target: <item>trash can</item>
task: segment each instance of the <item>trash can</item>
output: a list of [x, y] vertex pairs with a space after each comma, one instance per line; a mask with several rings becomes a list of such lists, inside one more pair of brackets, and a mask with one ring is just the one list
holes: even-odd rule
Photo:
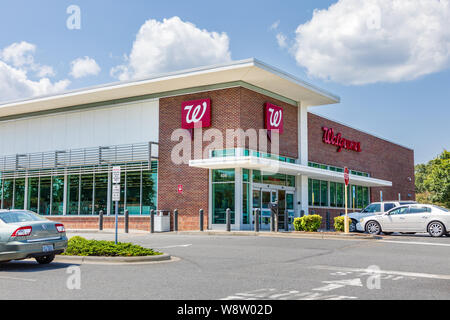
[[170, 211], [166, 210], [159, 210], [154, 218], [154, 224], [155, 224], [154, 228], [155, 232], [169, 232], [170, 230]]

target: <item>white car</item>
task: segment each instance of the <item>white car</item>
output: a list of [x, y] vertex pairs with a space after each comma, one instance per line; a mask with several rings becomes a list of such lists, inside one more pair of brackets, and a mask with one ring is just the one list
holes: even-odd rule
[[383, 214], [360, 219], [360, 222], [366, 232], [377, 235], [382, 232], [388, 235], [394, 232], [411, 233], [411, 234], [416, 233], [427, 232], [433, 237], [440, 237], [450, 232], [450, 214], [449, 210], [435, 205], [416, 204], [397, 207]]
[[358, 231], [363, 232], [365, 231], [360, 222], [360, 218], [366, 218], [370, 216], [382, 214], [392, 209], [393, 208], [398, 207], [404, 205], [415, 204], [415, 201], [385, 201], [383, 202], [374, 202], [369, 205], [360, 212], [353, 212], [348, 214], [349, 218], [351, 219], [351, 223], [349, 231], [352, 232]]

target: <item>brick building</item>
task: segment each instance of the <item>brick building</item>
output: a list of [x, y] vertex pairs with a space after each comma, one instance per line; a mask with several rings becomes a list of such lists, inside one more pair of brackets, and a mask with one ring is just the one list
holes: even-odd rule
[[1, 208], [27, 209], [65, 223], [67, 228], [96, 228], [100, 210], [106, 214], [105, 227], [112, 227], [114, 210], [112, 199], [112, 166], [122, 167], [120, 214], [128, 209], [131, 219], [130, 228], [148, 230], [151, 210], [171, 211], [179, 209], [179, 230], [196, 230], [199, 226], [199, 209], [205, 210], [204, 228], [225, 229], [225, 209], [231, 209], [232, 229], [249, 230], [254, 227], [254, 209], [261, 209], [261, 227], [268, 230], [270, 221], [269, 204], [276, 201], [279, 207], [281, 229], [285, 216], [290, 223], [294, 217], [310, 213], [339, 215], [344, 205], [343, 167], [351, 169], [348, 199], [350, 211], [361, 209], [372, 201], [401, 199], [414, 201], [414, 157], [413, 150], [314, 114], [314, 106], [339, 103], [338, 97], [259, 61], [251, 59], [218, 66], [189, 70], [136, 81], [126, 82], [0, 105], [0, 134]]

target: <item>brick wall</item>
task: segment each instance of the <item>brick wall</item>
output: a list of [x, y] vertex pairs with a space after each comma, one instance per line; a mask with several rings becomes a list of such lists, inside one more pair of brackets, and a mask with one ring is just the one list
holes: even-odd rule
[[[264, 103], [269, 102], [283, 107], [285, 112], [284, 127], [289, 128], [280, 138], [280, 153], [286, 156], [297, 157], [297, 111], [296, 107], [241, 87], [238, 87], [160, 99], [160, 125], [158, 191], [158, 206], [160, 210], [179, 210], [179, 230], [199, 230], [199, 209], [204, 209], [204, 228], [207, 229], [208, 223], [209, 174], [207, 169], [192, 168], [185, 164], [174, 164], [171, 159], [172, 148], [180, 142], [171, 140], [172, 131], [181, 128], [181, 102], [186, 101], [210, 98], [212, 105], [212, 128], [220, 130], [224, 138], [223, 144], [225, 149], [226, 130], [240, 128], [244, 130], [252, 128], [258, 130], [264, 128]], [[177, 185], [183, 185], [183, 194], [178, 194]], [[198, 160], [199, 155], [194, 155], [193, 144], [192, 142], [192, 156]], [[210, 143], [206, 141], [203, 145], [204, 150]], [[236, 140], [233, 147], [239, 147]]]
[[[57, 217], [53, 216], [51, 217], [45, 217], [51, 220], [56, 222], [60, 222], [64, 225], [66, 229], [99, 229], [99, 217], [97, 216], [88, 217], [84, 216], [75, 216], [71, 217], [67, 216], [59, 216]], [[143, 216], [138, 217], [130, 216], [129, 223], [129, 229], [139, 230], [150, 231], [150, 216], [141, 217]], [[104, 216], [103, 229], [115, 229], [115, 216]], [[118, 223], [119, 229], [124, 229], [124, 217], [119, 215]]]
[[[398, 200], [398, 193], [401, 193], [402, 200], [415, 200], [414, 171], [414, 151], [409, 149], [346, 126], [311, 113], [308, 113], [308, 129], [309, 161], [342, 167], [346, 166], [351, 170], [361, 171], [370, 173], [371, 177], [385, 180], [392, 181], [393, 186], [384, 188], [371, 188], [371, 202], [380, 201], [380, 196], [379, 191], [383, 190], [383, 200]], [[341, 133], [343, 138], [361, 142], [362, 153], [342, 149], [338, 154], [336, 147], [322, 142], [323, 133], [322, 126], [333, 128], [335, 134]]]

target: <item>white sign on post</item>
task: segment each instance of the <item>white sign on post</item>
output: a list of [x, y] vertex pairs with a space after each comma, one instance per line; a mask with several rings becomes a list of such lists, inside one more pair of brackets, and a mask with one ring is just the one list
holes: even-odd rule
[[120, 190], [120, 185], [116, 184], [117, 185], [113, 185], [112, 190], [112, 201], [120, 201], [120, 195], [121, 197]]
[[116, 166], [112, 168], [112, 172], [113, 184], [120, 184], [121, 176], [121, 168], [120, 166]]

